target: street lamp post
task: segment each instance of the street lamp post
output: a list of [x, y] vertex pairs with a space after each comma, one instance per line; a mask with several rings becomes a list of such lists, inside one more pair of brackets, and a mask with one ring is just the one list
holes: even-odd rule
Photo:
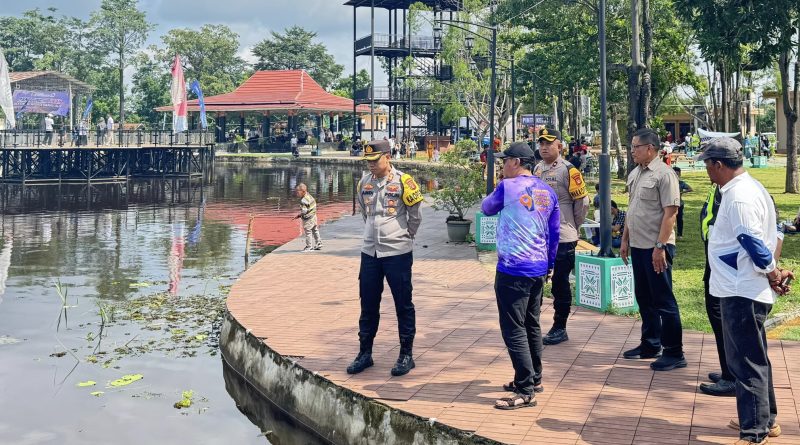
[[606, 41], [606, 0], [599, 0], [599, 9], [598, 13], [599, 31], [600, 73], [601, 140], [601, 154], [599, 158], [600, 204], [600, 249], [599, 256], [613, 258], [611, 232], [611, 196], [610, 159], [608, 139], [607, 104], [607, 79], [606, 72], [607, 64]]
[[491, 68], [490, 103], [490, 133], [489, 138], [490, 145], [487, 151], [487, 172], [486, 195], [490, 195], [494, 189], [494, 169], [495, 165], [494, 150], [495, 111], [496, 95], [496, 49], [497, 30], [496, 26], [492, 26], [491, 53], [492, 57]]
[[[490, 146], [487, 152], [487, 171], [486, 194], [489, 195], [494, 189], [494, 140], [496, 92], [497, 30], [497, 25], [489, 26], [464, 22], [456, 20], [444, 20], [440, 19], [438, 23], [443, 23], [461, 30], [469, 34], [465, 39], [465, 46], [470, 53], [474, 44], [474, 35], [489, 42], [491, 55], [491, 80], [490, 91], [489, 132]], [[490, 30], [492, 34], [491, 40], [466, 28], [457, 25], [459, 24], [471, 25], [485, 29]], [[434, 37], [437, 34], [441, 35], [441, 27], [437, 24], [434, 28]]]
[[510, 60], [511, 66], [511, 107], [512, 129], [512, 143], [516, 141], [516, 103], [515, 99], [516, 85], [515, 71], [514, 67], [515, 61], [513, 53]]

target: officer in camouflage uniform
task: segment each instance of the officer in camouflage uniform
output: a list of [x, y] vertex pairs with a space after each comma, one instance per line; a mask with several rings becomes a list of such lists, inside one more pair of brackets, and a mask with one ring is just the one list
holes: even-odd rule
[[540, 133], [538, 139], [542, 160], [533, 171], [534, 175], [540, 178], [554, 190], [558, 198], [560, 210], [560, 226], [559, 243], [552, 275], [552, 289], [554, 313], [554, 322], [549, 332], [543, 339], [544, 345], [554, 345], [568, 340], [566, 326], [572, 299], [569, 276], [574, 267], [575, 259], [575, 250], [579, 236], [580, 227], [583, 223], [589, 207], [589, 200], [584, 181], [580, 171], [560, 156], [562, 144], [558, 130], [544, 128]]
[[391, 371], [393, 376], [406, 375], [415, 365], [412, 355], [413, 342], [415, 334], [415, 311], [412, 299], [412, 284], [413, 240], [421, 222], [420, 204], [423, 199], [418, 185], [412, 177], [397, 170], [390, 164], [391, 150], [388, 141], [376, 140], [368, 143], [364, 151], [364, 158], [368, 163], [370, 172], [360, 179], [357, 191], [358, 204], [365, 222], [359, 277], [361, 312], [359, 323], [360, 353], [347, 369], [349, 374], [356, 374], [373, 365], [372, 354], [373, 341], [378, 329], [380, 314], [380, 304], [385, 277], [391, 290], [397, 315], [400, 344], [399, 358]]

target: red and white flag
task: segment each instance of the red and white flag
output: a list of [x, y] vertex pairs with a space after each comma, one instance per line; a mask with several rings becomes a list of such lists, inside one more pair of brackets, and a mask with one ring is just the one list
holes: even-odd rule
[[173, 132], [178, 133], [187, 130], [187, 91], [180, 56], [176, 54], [171, 71], [172, 78], [171, 85], [171, 96], [173, 108]]

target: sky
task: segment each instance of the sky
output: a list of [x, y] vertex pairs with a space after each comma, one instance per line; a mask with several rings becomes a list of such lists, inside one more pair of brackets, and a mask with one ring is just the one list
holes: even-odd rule
[[[139, 0], [139, 9], [145, 11], [150, 22], [156, 24], [156, 30], [150, 34], [147, 44], [161, 44], [160, 36], [174, 28], [198, 28], [204, 24], [225, 24], [240, 35], [240, 48], [239, 55], [249, 62], [253, 61], [249, 48], [269, 36], [271, 31], [281, 32], [286, 28], [296, 25], [317, 33], [319, 41], [325, 44], [338, 63], [345, 66], [344, 74], [352, 74], [353, 22], [353, 8], [344, 6], [345, 0]], [[88, 19], [90, 13], [99, 8], [101, 0], [0, 0], [0, 15], [21, 15], [24, 11], [36, 8], [45, 9], [52, 6], [58, 9], [58, 13]], [[357, 36], [362, 37], [370, 33], [368, 8], [360, 8]], [[385, 11], [376, 9], [376, 22], [387, 25], [388, 19]], [[368, 57], [359, 57], [359, 69], [368, 67]], [[381, 66], [376, 63], [376, 72]], [[382, 32], [381, 28], [376, 28], [376, 32]]]

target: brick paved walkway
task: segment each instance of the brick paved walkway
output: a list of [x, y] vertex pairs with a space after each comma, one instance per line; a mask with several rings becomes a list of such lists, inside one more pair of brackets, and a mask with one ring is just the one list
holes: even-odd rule
[[[357, 282], [361, 219], [349, 217], [322, 227], [325, 251], [303, 254], [298, 239], [266, 256], [241, 277], [231, 292], [227, 305], [232, 315], [279, 354], [296, 357], [298, 364], [343, 386], [397, 408], [503, 442], [515, 444], [722, 444], [734, 442], [737, 433], [724, 427], [735, 414], [735, 399], [708, 397], [695, 390], [708, 371], [717, 370], [714, 337], [690, 331], [683, 336], [689, 367], [665, 373], [653, 373], [645, 361], [622, 360], [620, 352], [638, 343], [640, 325], [632, 319], [577, 309], [569, 323], [570, 342], [544, 348], [544, 393], [537, 396], [538, 407], [507, 412], [492, 409], [493, 400], [503, 395], [500, 385], [510, 380], [513, 371], [499, 332], [493, 289], [493, 275], [476, 260], [474, 247], [446, 244], [444, 215], [425, 209], [423, 227], [416, 243], [414, 271], [414, 299], [417, 311], [416, 368], [407, 377], [391, 377], [389, 371], [398, 354], [397, 326], [391, 296], [387, 288], [381, 311], [382, 320], [374, 351], [375, 366], [353, 377], [343, 371], [358, 351], [357, 324], [359, 313]], [[771, 443], [800, 444], [798, 417], [799, 394], [793, 392], [792, 383], [800, 384], [800, 343], [776, 341], [769, 343], [783, 435]], [[541, 321], [547, 330], [552, 322], [550, 300], [546, 298]]]

